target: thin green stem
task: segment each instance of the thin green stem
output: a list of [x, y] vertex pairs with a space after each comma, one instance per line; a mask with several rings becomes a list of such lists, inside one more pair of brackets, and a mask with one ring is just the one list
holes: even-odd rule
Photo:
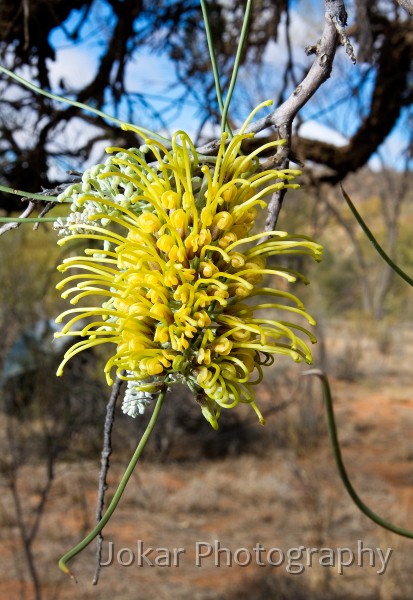
[[253, 0], [248, 0], [245, 11], [243, 23], [233, 69], [231, 78], [222, 113], [221, 130], [223, 132], [225, 131], [225, 127], [227, 120], [228, 111], [236, 81], [240, 64], [242, 51], [248, 30], [248, 26]]
[[47, 196], [39, 194], [26, 192], [24, 191], [15, 189], [1, 185], [0, 186], [0, 191], [12, 194], [37, 200], [45, 201], [50, 202], [52, 201], [57, 197], [53, 196]]
[[374, 247], [379, 254], [392, 269], [395, 272], [405, 281], [411, 286], [413, 286], [413, 279], [398, 266], [387, 254], [380, 245], [358, 211], [348, 195], [345, 191], [341, 185], [341, 190], [344, 197], [351, 211], [366, 235], [371, 242]]
[[167, 388], [166, 385], [160, 392], [150, 420], [144, 433], [141, 438], [137, 447], [108, 508], [99, 522], [96, 526], [83, 540], [64, 555], [59, 561], [59, 567], [64, 573], [75, 579], [74, 575], [67, 566], [67, 562], [73, 558], [92, 542], [97, 537], [109, 520], [116, 508], [135, 467], [154, 427], [165, 399]]
[[[224, 109], [224, 105], [222, 95], [222, 91], [219, 76], [215, 53], [213, 43], [210, 26], [208, 15], [207, 8], [205, 0], [200, 0], [203, 17], [204, 21], [209, 53], [213, 72], [216, 91], [217, 99], [220, 109], [222, 115]], [[225, 127], [232, 137], [232, 131], [228, 123], [226, 121]]]
[[[68, 104], [70, 105], [95, 114], [104, 119], [106, 119], [115, 123], [121, 127], [126, 123], [104, 112], [77, 101], [66, 98], [66, 97], [51, 93], [44, 90], [9, 70], [0, 65], [0, 71], [4, 73], [22, 85], [44, 96], [59, 102]], [[148, 129], [141, 127], [138, 128], [146, 135], [169, 145], [170, 145], [170, 140]]]
[[337, 430], [330, 387], [327, 376], [321, 370], [313, 369], [303, 375], [314, 375], [320, 378], [322, 385], [323, 393], [327, 414], [328, 433], [331, 441], [334, 455], [339, 474], [348, 493], [355, 504], [361, 511], [365, 515], [377, 524], [385, 529], [401, 536], [413, 539], [413, 531], [408, 530], [397, 526], [382, 518], [369, 508], [361, 499], [355, 490], [350, 481], [342, 459], [341, 451], [338, 439]]
[[0, 223], [30, 223], [51, 222], [55, 222], [57, 219], [57, 217], [26, 217], [28, 218], [22, 217], [0, 217]]

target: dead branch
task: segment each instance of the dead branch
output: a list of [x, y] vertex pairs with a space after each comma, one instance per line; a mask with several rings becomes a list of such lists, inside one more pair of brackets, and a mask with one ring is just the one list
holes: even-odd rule
[[[109, 460], [112, 452], [111, 441], [111, 437], [115, 416], [115, 408], [117, 400], [119, 396], [123, 381], [118, 376], [114, 383], [106, 409], [106, 415], [104, 427], [103, 447], [101, 455], [101, 467], [99, 475], [99, 479], [98, 498], [96, 510], [96, 522], [98, 523], [101, 519], [103, 510], [105, 493], [107, 489], [107, 475], [109, 468]], [[100, 533], [97, 539], [96, 561], [95, 574], [91, 584], [97, 585], [99, 578], [101, 566], [103, 537]]]
[[[0, 228], [0, 236], [7, 232], [11, 230], [19, 227], [21, 223], [17, 222], [10, 222], [3, 224]], [[32, 201], [30, 201], [28, 205], [25, 209], [19, 216], [19, 218], [25, 218], [30, 216], [33, 212], [36, 207], [36, 203]]]
[[397, 0], [398, 4], [404, 8], [412, 17], [413, 15], [413, 1], [411, 0]]

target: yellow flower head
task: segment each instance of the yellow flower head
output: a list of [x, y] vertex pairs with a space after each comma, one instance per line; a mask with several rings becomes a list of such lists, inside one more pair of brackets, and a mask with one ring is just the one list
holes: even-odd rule
[[[174, 382], [185, 382], [194, 393], [205, 417], [215, 429], [221, 408], [231, 408], [239, 402], [250, 403], [262, 421], [262, 417], [254, 402], [253, 386], [261, 381], [263, 365], [272, 364], [274, 354], [287, 354], [294, 360], [312, 362], [311, 353], [306, 343], [297, 333], [305, 333], [313, 343], [313, 335], [302, 327], [277, 318], [277, 313], [298, 314], [314, 324], [298, 298], [286, 291], [260, 286], [264, 276], [271, 275], [291, 282], [303, 276], [281, 266], [266, 265], [269, 256], [299, 252], [320, 260], [321, 247], [308, 238], [278, 231], [251, 235], [258, 211], [266, 206], [263, 197], [282, 188], [299, 186], [291, 182], [298, 170], [260, 170], [258, 155], [262, 150], [284, 142], [278, 141], [264, 145], [246, 156], [240, 154], [242, 141], [254, 136], [244, 132], [250, 118], [231, 140], [223, 134], [216, 158], [198, 156], [190, 137], [182, 130], [174, 134], [171, 150], [154, 140], [146, 139], [145, 152], [150, 151], [156, 160], [149, 165], [143, 151], [108, 148], [109, 162], [86, 172], [81, 184], [64, 193], [74, 200], [74, 212], [60, 244], [83, 239], [103, 242], [102, 249], [87, 248], [83, 255], [65, 259], [58, 269], [73, 272], [57, 285], [74, 305], [89, 295], [105, 299], [100, 306], [68, 309], [57, 318], [58, 323], [70, 316], [59, 335], [71, 335], [81, 338], [66, 353], [58, 371], [60, 376], [67, 361], [81, 351], [99, 344], [113, 343], [114, 350], [105, 367], [107, 383], [112, 384], [113, 372], [130, 382], [146, 401], [148, 394]], [[260, 316], [259, 309], [265, 309], [265, 316]]]

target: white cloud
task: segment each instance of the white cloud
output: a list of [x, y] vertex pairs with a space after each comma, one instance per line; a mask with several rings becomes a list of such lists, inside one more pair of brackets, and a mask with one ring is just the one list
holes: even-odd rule
[[306, 138], [317, 140], [319, 140], [339, 146], [345, 146], [348, 142], [347, 138], [339, 132], [314, 120], [308, 120], [301, 125], [298, 131], [299, 135]]
[[98, 62], [97, 54], [89, 49], [80, 47], [68, 47], [56, 50], [56, 61], [48, 60], [49, 75], [51, 80], [52, 89], [57, 90], [61, 90], [61, 81], [70, 90], [77, 90], [90, 83], [95, 75]]

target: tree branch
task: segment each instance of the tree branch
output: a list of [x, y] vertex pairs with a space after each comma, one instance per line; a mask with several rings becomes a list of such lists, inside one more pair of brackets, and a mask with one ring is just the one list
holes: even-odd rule
[[397, 0], [398, 4], [404, 8], [412, 17], [413, 15], [413, 1], [411, 0]]
[[[20, 222], [11, 222], [3, 224], [0, 228], [0, 236], [9, 231], [20, 226]], [[28, 205], [25, 209], [19, 216], [19, 218], [25, 218], [30, 216], [34, 210], [36, 206], [35, 202], [30, 201]]]
[[[288, 135], [291, 130], [292, 123], [299, 110], [304, 106], [320, 87], [330, 76], [339, 36], [337, 29], [332, 19], [335, 15], [337, 19], [342, 18], [341, 14], [344, 4], [341, 0], [325, 0], [326, 9], [325, 14], [324, 29], [320, 40], [315, 47], [311, 47], [305, 50], [309, 54], [315, 54], [316, 58], [314, 62], [303, 81], [296, 88], [285, 102], [268, 115], [249, 124], [245, 131], [249, 133], [257, 133], [273, 125], [281, 133]], [[216, 153], [221, 140], [214, 140], [196, 150], [200, 153], [209, 155]]]
[[369, 110], [347, 145], [339, 147], [327, 142], [317, 141], [299, 137], [294, 144], [294, 148], [301, 160], [310, 160], [328, 167], [334, 172], [320, 176], [320, 181], [331, 183], [336, 183], [340, 181], [350, 172], [355, 171], [365, 164], [370, 157], [384, 141], [393, 128], [397, 120], [409, 89], [409, 79], [411, 71], [411, 63], [413, 59], [413, 23], [410, 19], [405, 22], [394, 24], [387, 22], [382, 22], [381, 32], [385, 33], [380, 50], [374, 87], [371, 98]]
[[[111, 441], [111, 437], [115, 416], [115, 408], [117, 400], [119, 396], [123, 381], [117, 377], [112, 388], [111, 394], [106, 409], [106, 415], [104, 427], [104, 432], [103, 447], [101, 455], [101, 467], [99, 477], [99, 483], [98, 500], [96, 510], [96, 520], [97, 524], [101, 520], [104, 503], [104, 499], [107, 486], [107, 475], [109, 468], [109, 459], [112, 452]], [[97, 538], [96, 564], [94, 577], [92, 581], [92, 585], [97, 585], [100, 573], [101, 565], [103, 535], [100, 533]]]

